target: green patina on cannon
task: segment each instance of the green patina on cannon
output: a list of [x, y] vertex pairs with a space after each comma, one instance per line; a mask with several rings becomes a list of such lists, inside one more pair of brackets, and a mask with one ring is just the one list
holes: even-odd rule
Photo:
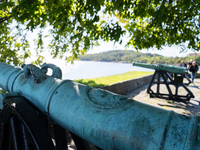
[[[174, 66], [170, 65], [160, 64], [155, 65], [142, 63], [134, 62], [133, 61], [133, 66], [144, 67], [144, 68], [155, 69], [155, 71], [151, 81], [146, 92], [150, 94], [150, 97], [156, 97], [161, 98], [178, 101], [182, 101], [184, 102], [188, 101], [192, 98], [194, 98], [194, 96], [192, 92], [188, 89], [186, 85], [191, 83], [190, 79], [186, 76], [187, 69], [186, 67], [182, 67]], [[167, 88], [168, 93], [161, 93], [160, 90], [160, 85], [164, 85], [162, 84], [166, 85], [166, 90]], [[181, 87], [185, 89], [185, 95], [179, 95], [178, 93], [178, 89]], [[187, 79], [189, 83], [184, 84], [183, 82], [183, 78], [185, 78]], [[152, 87], [155, 83], [156, 85], [156, 91], [153, 90]], [[174, 92], [172, 88], [176, 89], [175, 90]], [[173, 78], [172, 76], [173, 74]]]
[[172, 65], [159, 64], [155, 65], [143, 63], [135, 62], [133, 62], [133, 66], [137, 66], [151, 69], [160, 70], [161, 70], [173, 73], [180, 74], [184, 74], [187, 70], [187, 68], [185, 67], [172, 66]]
[[[41, 68], [31, 65], [23, 65], [23, 70], [0, 62], [0, 87], [9, 92], [0, 95], [0, 149], [5, 150], [51, 150], [55, 149], [59, 150], [63, 150], [67, 149], [65, 138], [65, 130], [69, 130], [78, 150], [90, 150], [88, 142], [96, 145], [96, 149], [113, 150], [178, 150], [187, 149], [200, 150], [200, 131], [199, 129], [200, 119], [198, 115], [186, 116], [139, 102], [121, 95], [118, 95], [104, 90], [83, 85], [70, 80], [62, 80], [61, 70], [53, 64], [44, 64]], [[48, 134], [46, 120], [53, 122], [55, 134], [55, 140], [54, 144]], [[54, 73], [50, 76], [46, 75], [47, 68], [51, 68]]]

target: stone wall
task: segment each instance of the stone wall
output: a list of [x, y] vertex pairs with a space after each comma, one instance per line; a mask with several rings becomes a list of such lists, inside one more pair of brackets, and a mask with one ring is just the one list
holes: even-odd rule
[[151, 80], [153, 75], [149, 75], [147, 76], [141, 77], [133, 79], [120, 82], [113, 84], [112, 84], [108, 86], [101, 87], [101, 89], [103, 89], [113, 92], [113, 93], [122, 94], [122, 95], [132, 91], [138, 88], [150, 83]]

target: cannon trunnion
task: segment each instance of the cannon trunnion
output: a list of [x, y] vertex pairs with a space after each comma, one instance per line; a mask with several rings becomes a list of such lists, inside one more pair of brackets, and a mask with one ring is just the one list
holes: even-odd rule
[[[200, 132], [199, 127], [200, 119], [198, 115], [186, 116], [162, 109], [138, 102], [132, 99], [103, 90], [83, 85], [70, 80], [63, 80], [55, 78], [53, 76], [41, 75], [30, 75], [36, 73], [31, 69], [28, 77], [26, 77], [21, 69], [12, 67], [12, 66], [0, 63], [0, 86], [5, 90], [12, 93], [1, 95], [1, 101], [5, 104], [0, 103], [1, 111], [0, 115], [1, 119], [0, 122], [3, 126], [14, 114], [18, 119], [26, 129], [30, 126], [30, 130], [27, 134], [35, 136], [34, 131], [31, 126], [29, 120], [24, 116], [26, 109], [20, 108], [21, 118], [16, 115], [12, 109], [14, 109], [18, 112], [17, 108], [19, 104], [17, 100], [21, 101], [25, 101], [36, 111], [42, 114], [46, 119], [50, 119], [53, 123], [61, 128], [60, 133], [65, 132], [65, 129], [72, 133], [75, 137], [73, 139], [79, 138], [85, 140], [78, 140], [77, 145], [81, 144], [83, 145], [77, 149], [81, 149], [81, 147], [88, 148], [85, 143], [89, 142], [95, 145], [100, 149], [113, 150], [134, 150], [138, 149], [143, 150], [161, 149], [159, 150], [170, 149], [192, 149], [196, 150], [200, 148]], [[24, 125], [23, 121], [24, 119], [28, 126]], [[0, 136], [5, 137], [1, 131]], [[39, 76], [42, 76], [42, 80], [38, 79]], [[9, 105], [11, 109], [5, 109]], [[49, 142], [48, 137], [46, 142]], [[4, 117], [9, 119], [2, 119]], [[4, 139], [5, 138], [1, 138], [0, 141]], [[38, 142], [36, 139], [36, 146]], [[5, 116], [9, 113], [8, 117]]]

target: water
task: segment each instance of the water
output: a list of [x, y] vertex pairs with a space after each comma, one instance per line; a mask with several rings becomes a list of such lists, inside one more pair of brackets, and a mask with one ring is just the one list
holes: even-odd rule
[[117, 74], [121, 74], [130, 71], [154, 71], [151, 69], [149, 69], [133, 66], [129, 63], [120, 63], [106, 62], [102, 62], [84, 61], [74, 61], [74, 64], [66, 63], [68, 64], [61, 63], [63, 64], [56, 62], [58, 63], [54, 63], [62, 69], [63, 77], [63, 79], [69, 79], [73, 80], [76, 79], [93, 78], [97, 77], [108, 76]]

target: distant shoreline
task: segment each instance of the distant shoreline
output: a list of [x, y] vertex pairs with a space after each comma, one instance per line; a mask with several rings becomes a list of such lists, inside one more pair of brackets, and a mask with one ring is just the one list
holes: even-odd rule
[[103, 61], [89, 60], [82, 60], [80, 59], [75, 61], [86, 61], [99, 62], [105, 62], [110, 63], [108, 62], [115, 63], [121, 63], [132, 64], [132, 63], [120, 61], [119, 62], [117, 61]]

